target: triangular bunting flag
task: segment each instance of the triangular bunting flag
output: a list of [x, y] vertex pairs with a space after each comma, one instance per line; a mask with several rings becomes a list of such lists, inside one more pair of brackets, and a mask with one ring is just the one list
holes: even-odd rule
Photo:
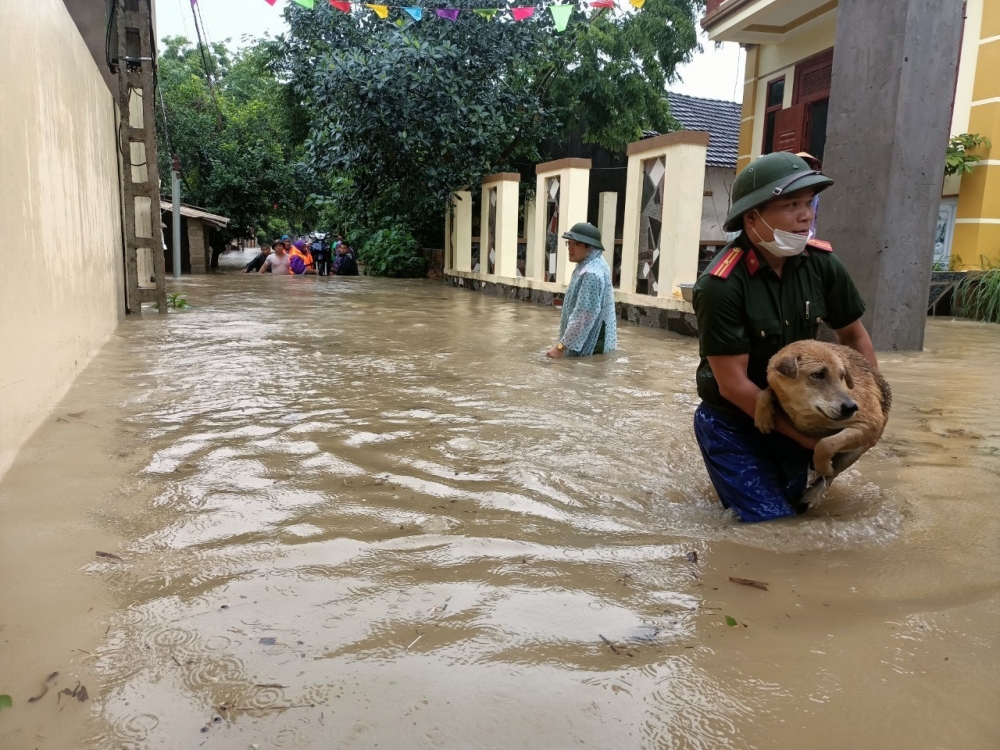
[[640, 9], [643, 7], [645, 0], [630, 0], [631, 5], [638, 9]]
[[351, 13], [351, 3], [344, 0], [330, 0], [330, 5], [336, 9], [346, 13]]
[[308, 9], [314, 9], [314, 0], [293, 0], [299, 5]]
[[445, 8], [436, 10], [437, 16], [441, 17], [453, 22], [456, 21], [460, 11], [458, 8]]
[[496, 14], [498, 9], [494, 8], [488, 8], [484, 9], [480, 8], [481, 9], [473, 9], [473, 12], [478, 15], [487, 20], [491, 20]]
[[525, 20], [533, 15], [535, 8], [533, 7], [519, 7], [510, 9], [515, 22]]
[[265, 0], [269, 5], [274, 6], [276, 0]]
[[422, 18], [422, 8], [418, 7], [403, 7], [402, 9], [416, 21], [420, 21]]
[[592, 2], [590, 2], [590, 6], [596, 8], [614, 8], [614, 0], [595, 0]]
[[365, 3], [367, 7], [374, 11], [379, 18], [384, 19], [388, 18], [388, 6], [384, 5], [370, 4]]
[[577, 6], [568, 4], [561, 4], [549, 6], [550, 11], [554, 22], [556, 31], [561, 32], [565, 30], [573, 10]]

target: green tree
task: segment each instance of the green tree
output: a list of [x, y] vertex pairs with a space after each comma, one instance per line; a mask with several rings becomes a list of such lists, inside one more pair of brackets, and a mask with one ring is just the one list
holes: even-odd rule
[[565, 33], [556, 33], [547, 6], [539, 6], [534, 19], [516, 24], [500, 19], [487, 20], [465, 9], [454, 24], [432, 17], [416, 22], [404, 15], [383, 21], [370, 12], [345, 14], [326, 6], [310, 10], [292, 6], [286, 11], [291, 31], [286, 41], [286, 71], [296, 93], [314, 115], [306, 145], [310, 165], [327, 185], [324, 214], [341, 227], [372, 231], [383, 226], [403, 225], [421, 239], [440, 233], [441, 217], [451, 192], [465, 185], [477, 185], [484, 174], [512, 168], [515, 163], [537, 160], [544, 139], [559, 139], [571, 128], [582, 130], [585, 140], [619, 151], [645, 129], [670, 130], [673, 124], [664, 98], [666, 84], [697, 45], [694, 23], [699, 4], [696, 0], [647, 0], [642, 12], [602, 11], [588, 19], [577, 13]]
[[[306, 222], [310, 194], [316, 190], [311, 172], [301, 167], [305, 129], [302, 110], [294, 105], [288, 86], [278, 80], [274, 65], [280, 50], [274, 40], [262, 39], [231, 54], [223, 44], [216, 45], [204, 55], [184, 37], [165, 38], [157, 69], [166, 118], [158, 111], [160, 171], [167, 182], [173, 152], [180, 158], [183, 201], [229, 217], [229, 236], [247, 236], [258, 228], [272, 231]], [[215, 85], [212, 91], [206, 73], [206, 60]]]

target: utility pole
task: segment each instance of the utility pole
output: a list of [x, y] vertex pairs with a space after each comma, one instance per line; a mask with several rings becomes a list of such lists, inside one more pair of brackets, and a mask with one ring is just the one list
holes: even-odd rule
[[172, 258], [173, 278], [177, 279], [181, 278], [181, 233], [180, 168], [178, 156], [174, 154], [172, 158], [171, 185], [172, 207]]
[[863, 320], [877, 351], [922, 350], [933, 259], [934, 231], [938, 213], [963, 23], [962, 2], [934, 0], [839, 0], [824, 170], [838, 182], [835, 188], [822, 196], [819, 223], [820, 235], [830, 240], [854, 279], [868, 307]]

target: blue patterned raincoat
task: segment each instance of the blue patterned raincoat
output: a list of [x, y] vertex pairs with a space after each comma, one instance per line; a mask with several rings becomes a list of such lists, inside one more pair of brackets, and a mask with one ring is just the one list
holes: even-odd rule
[[614, 293], [610, 269], [600, 248], [594, 248], [584, 260], [577, 264], [566, 292], [562, 308], [559, 339], [566, 348], [569, 356], [586, 356], [594, 354], [603, 329], [603, 352], [609, 352], [617, 348], [617, 338]]

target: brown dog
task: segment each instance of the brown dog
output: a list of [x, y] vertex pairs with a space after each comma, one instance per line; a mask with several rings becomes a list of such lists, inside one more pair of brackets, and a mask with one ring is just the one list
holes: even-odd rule
[[784, 412], [798, 431], [811, 437], [821, 438], [814, 449], [814, 467], [821, 476], [832, 477], [857, 460], [870, 443], [878, 439], [887, 419], [891, 403], [891, 389], [878, 371], [861, 354], [847, 347], [813, 340], [802, 340], [784, 347], [771, 358], [767, 371], [768, 387], [757, 396], [755, 422], [760, 431], [767, 435], [773, 430], [776, 410]]

